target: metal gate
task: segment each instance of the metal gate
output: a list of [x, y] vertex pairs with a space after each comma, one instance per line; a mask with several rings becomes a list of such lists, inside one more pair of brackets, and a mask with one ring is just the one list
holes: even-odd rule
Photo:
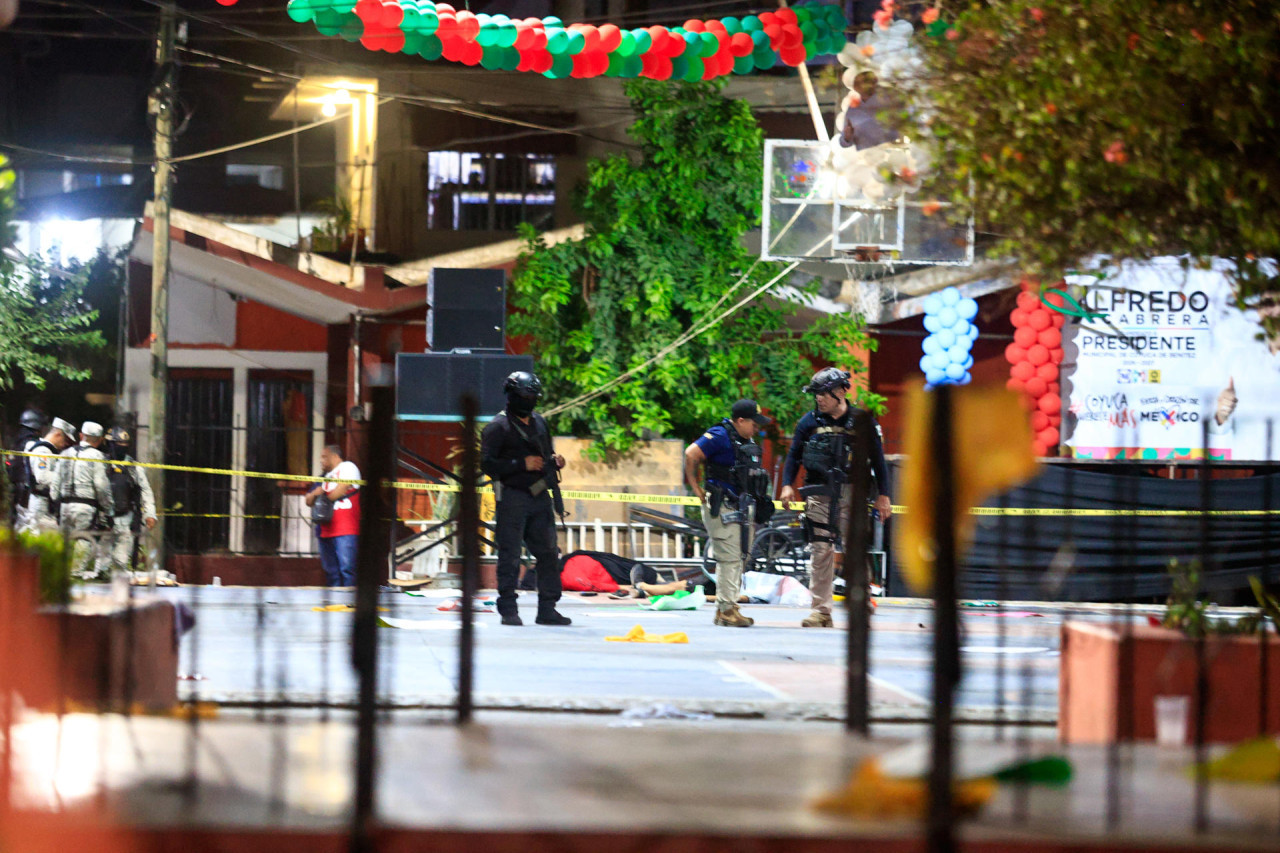
[[[310, 371], [289, 371], [253, 370], [248, 373], [247, 404], [246, 466], [248, 470], [302, 475], [315, 474], [311, 469], [312, 447], [311, 422], [313, 378]], [[245, 486], [243, 551], [247, 553], [276, 553], [282, 550], [281, 539], [285, 489], [302, 484], [282, 485], [273, 480], [246, 478]]]
[[[168, 388], [168, 414], [165, 461], [169, 464], [214, 469], [229, 469], [232, 462], [233, 426], [233, 376], [231, 370], [171, 370]], [[166, 494], [158, 500], [168, 514], [165, 527], [167, 547], [174, 553], [198, 553], [227, 549], [229, 544], [231, 497], [231, 480], [223, 475], [170, 470], [166, 477]]]

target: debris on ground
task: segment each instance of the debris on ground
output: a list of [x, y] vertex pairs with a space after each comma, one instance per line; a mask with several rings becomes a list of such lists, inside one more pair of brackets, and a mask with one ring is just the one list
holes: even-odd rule
[[641, 625], [636, 624], [626, 635], [605, 637], [605, 641], [621, 642], [660, 643], [685, 644], [689, 642], [688, 635], [684, 632], [677, 632], [666, 634], [647, 634]]

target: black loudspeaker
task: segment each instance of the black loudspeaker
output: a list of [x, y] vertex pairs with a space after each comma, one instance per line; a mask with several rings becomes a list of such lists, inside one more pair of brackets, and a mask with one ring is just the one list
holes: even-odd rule
[[427, 345], [433, 352], [448, 352], [454, 349], [505, 351], [505, 271], [490, 269], [462, 269], [432, 268], [428, 282]]
[[401, 353], [396, 356], [396, 418], [408, 421], [462, 421], [461, 397], [466, 392], [478, 398], [481, 420], [490, 420], [505, 407], [506, 399], [502, 386], [506, 376], [515, 371], [534, 372], [533, 357], [526, 355], [510, 355], [498, 353]]

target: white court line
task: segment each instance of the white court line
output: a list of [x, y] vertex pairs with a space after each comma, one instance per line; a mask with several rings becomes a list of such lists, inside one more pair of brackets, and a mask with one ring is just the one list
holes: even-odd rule
[[882, 688], [898, 694], [913, 702], [926, 705], [930, 704], [930, 700], [905, 688], [899, 686], [885, 679], [868, 674], [867, 677], [868, 681], [873, 683]]
[[737, 666], [724, 660], [718, 660], [719, 664], [739, 679], [756, 686], [760, 689], [778, 699], [785, 700], [792, 700], [791, 695], [744, 671]]

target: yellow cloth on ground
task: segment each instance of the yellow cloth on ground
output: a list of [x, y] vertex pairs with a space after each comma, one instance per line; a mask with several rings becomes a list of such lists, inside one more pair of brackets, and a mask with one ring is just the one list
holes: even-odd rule
[[[954, 415], [952, 419], [954, 526], [958, 553], [963, 553], [972, 542], [974, 519], [968, 511], [986, 497], [1005, 490], [1031, 477], [1036, 469], [1030, 422], [1017, 395], [1000, 385], [986, 386], [958, 386], [951, 389]], [[935, 558], [934, 509], [937, 480], [932, 445], [935, 394], [916, 384], [909, 389], [906, 400], [905, 461], [903, 468], [902, 491], [908, 511], [896, 524], [899, 554], [907, 582], [919, 596], [932, 593]]]
[[[866, 759], [854, 770], [846, 786], [830, 794], [818, 798], [811, 805], [816, 810], [840, 816], [867, 818], [889, 818], [922, 817], [928, 808], [928, 782], [923, 779], [898, 779], [885, 776], [877, 759]], [[960, 782], [953, 785], [954, 805], [958, 815], [975, 814], [995, 794], [996, 784], [993, 779], [983, 778]]]
[[[312, 612], [356, 612], [356, 607], [346, 604], [333, 604], [328, 606], [313, 607]], [[389, 612], [387, 607], [379, 607], [377, 612]]]
[[605, 641], [620, 642], [668, 643], [679, 644], [687, 644], [689, 641], [686, 632], [677, 632], [666, 634], [647, 634], [641, 625], [636, 624], [625, 636], [607, 636]]

